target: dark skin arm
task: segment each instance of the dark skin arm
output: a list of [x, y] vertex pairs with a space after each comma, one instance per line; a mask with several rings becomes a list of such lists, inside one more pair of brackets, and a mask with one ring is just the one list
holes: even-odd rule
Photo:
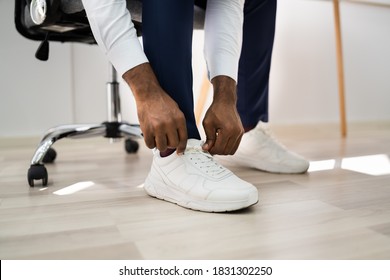
[[[148, 148], [156, 148], [161, 151], [165, 151], [169, 148], [174, 148], [179, 155], [185, 151], [187, 139], [187, 131], [185, 117], [174, 100], [161, 88], [153, 71], [149, 63], [144, 63], [133, 68], [126, 72], [123, 77], [132, 90], [136, 101], [138, 117], [140, 122], [140, 126], [144, 136], [144, 140]], [[211, 81], [214, 89], [214, 96], [213, 101], [205, 116], [203, 123], [207, 138], [206, 142], [203, 149], [213, 154], [223, 154], [221, 155], [233, 154], [237, 149], [244, 131], [236, 108], [236, 84], [234, 80], [226, 76], [217, 76]]]
[[211, 82], [214, 90], [213, 102], [207, 111], [203, 121], [203, 125], [207, 138], [205, 143], [202, 148], [212, 154], [231, 155], [235, 153], [240, 143], [242, 137], [244, 133], [244, 129], [241, 122], [236, 106], [237, 101], [236, 88], [236, 83], [232, 78], [225, 76], [218, 76], [213, 78]]
[[179, 108], [176, 102], [161, 88], [153, 71], [149, 63], [144, 63], [133, 68], [125, 73], [123, 77], [130, 87], [136, 100], [137, 110], [140, 126], [144, 136], [144, 140], [148, 148], [156, 148], [161, 151], [165, 151], [169, 148], [176, 148], [177, 154], [182, 154], [186, 148], [187, 136], [187, 130], [184, 115]]

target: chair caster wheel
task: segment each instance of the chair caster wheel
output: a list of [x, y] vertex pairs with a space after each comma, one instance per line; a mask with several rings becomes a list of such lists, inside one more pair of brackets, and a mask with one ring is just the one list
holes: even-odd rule
[[130, 154], [132, 153], [136, 153], [138, 151], [139, 147], [139, 146], [138, 142], [132, 139], [129, 138], [125, 140], [125, 146], [126, 152]]
[[35, 165], [31, 165], [28, 171], [28, 172], [27, 176], [30, 187], [34, 187], [34, 180], [42, 180], [42, 185], [45, 186], [47, 185], [48, 181], [48, 174], [45, 166], [43, 165], [37, 164]]
[[57, 154], [55, 150], [53, 148], [49, 148], [49, 149], [46, 153], [43, 159], [42, 160], [43, 163], [53, 163], [56, 158]]

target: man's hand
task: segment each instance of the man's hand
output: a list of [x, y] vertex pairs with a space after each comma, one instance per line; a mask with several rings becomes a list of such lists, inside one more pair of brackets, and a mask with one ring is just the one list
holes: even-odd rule
[[148, 148], [156, 148], [163, 153], [169, 148], [174, 148], [178, 154], [183, 153], [186, 147], [187, 139], [187, 131], [185, 117], [175, 101], [161, 88], [151, 68], [150, 64], [146, 63], [133, 68], [125, 73], [123, 77], [130, 87], [135, 97], [137, 107], [137, 111], [141, 129], [143, 133], [145, 142]]
[[244, 130], [238, 113], [236, 107], [237, 98], [236, 95], [236, 84], [234, 80], [226, 76], [217, 76], [211, 80], [214, 90], [214, 96], [213, 101], [210, 107], [207, 111], [203, 121], [203, 125], [207, 138], [205, 144], [203, 145], [203, 149], [208, 151], [212, 154], [231, 155], [235, 153], [240, 143]]

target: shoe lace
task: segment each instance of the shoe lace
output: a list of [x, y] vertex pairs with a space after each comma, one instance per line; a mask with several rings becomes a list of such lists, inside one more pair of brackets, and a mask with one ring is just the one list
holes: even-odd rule
[[213, 156], [209, 153], [205, 151], [200, 147], [202, 146], [195, 146], [193, 147], [188, 147], [185, 151], [185, 155], [189, 156], [188, 157], [200, 170], [208, 175], [215, 176], [219, 176], [223, 175], [228, 172], [230, 171], [224, 167], [214, 160]]

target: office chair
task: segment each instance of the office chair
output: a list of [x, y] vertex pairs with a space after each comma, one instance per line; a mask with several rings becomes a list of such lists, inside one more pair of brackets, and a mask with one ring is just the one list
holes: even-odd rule
[[[96, 44], [85, 13], [81, 0], [15, 0], [15, 23], [17, 31], [26, 38], [42, 42], [35, 55], [37, 59], [45, 61], [49, 59], [49, 41], [66, 42], [76, 42], [90, 44]], [[30, 187], [34, 187], [34, 180], [42, 180], [42, 185], [46, 186], [48, 182], [48, 173], [44, 164], [54, 162], [57, 152], [51, 147], [55, 142], [63, 138], [80, 138], [94, 136], [101, 136], [112, 139], [126, 137], [125, 148], [128, 153], [136, 153], [139, 147], [136, 138], [143, 137], [139, 125], [130, 124], [122, 121], [120, 105], [119, 86], [117, 72], [111, 64], [109, 80], [107, 84], [108, 120], [99, 124], [74, 124], [57, 126], [48, 130], [40, 142], [32, 158], [30, 167], [28, 170], [27, 177]], [[131, 13], [133, 22], [137, 31], [138, 36], [142, 36], [142, 0], [127, 0], [127, 6]], [[194, 29], [203, 29], [204, 19], [205, 0], [199, 0], [199, 6], [195, 6], [194, 21]]]

